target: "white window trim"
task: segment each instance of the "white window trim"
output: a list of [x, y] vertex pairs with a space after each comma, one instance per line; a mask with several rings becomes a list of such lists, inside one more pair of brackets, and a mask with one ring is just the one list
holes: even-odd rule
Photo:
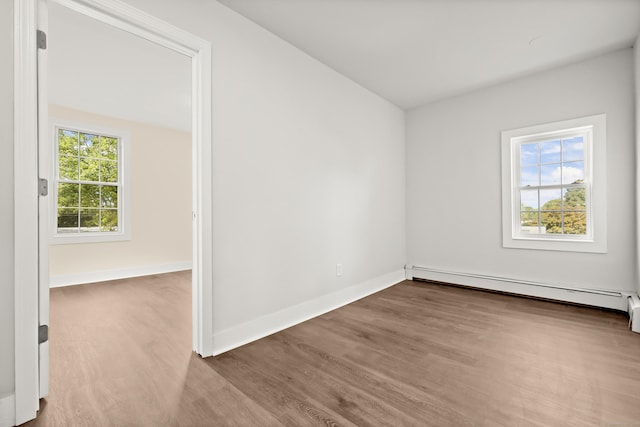
[[[580, 252], [607, 253], [607, 219], [606, 146], [606, 114], [591, 116], [505, 131], [501, 133], [502, 145], [502, 205], [503, 247], [511, 248]], [[587, 214], [591, 225], [588, 236], [577, 238], [549, 235], [518, 235], [517, 230], [519, 222], [519, 200], [514, 189], [517, 184], [518, 164], [515, 147], [519, 139], [529, 136], [558, 132], [583, 127], [592, 127], [590, 150], [586, 154], [585, 176], [590, 172], [590, 210]]]
[[[112, 128], [97, 124], [50, 117], [51, 128], [53, 181], [50, 186], [51, 202], [50, 228], [51, 232], [50, 241], [51, 245], [66, 244], [111, 242], [118, 241], [126, 241], [131, 240], [131, 182], [130, 133], [124, 130]], [[57, 149], [57, 128], [64, 128], [89, 133], [111, 136], [119, 138], [119, 173], [121, 177], [118, 203], [120, 208], [119, 226], [120, 230], [116, 232], [59, 233], [57, 233], [57, 164], [58, 160]]]

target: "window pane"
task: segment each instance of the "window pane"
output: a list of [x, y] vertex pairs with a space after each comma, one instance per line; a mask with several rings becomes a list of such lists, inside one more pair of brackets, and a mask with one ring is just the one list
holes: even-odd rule
[[60, 179], [78, 180], [78, 156], [73, 157], [67, 156], [60, 156], [58, 160], [58, 164], [59, 168], [58, 175]]
[[80, 152], [80, 156], [91, 157], [99, 158], [99, 151], [100, 153], [99, 144], [99, 138], [97, 135], [82, 133], [80, 133], [80, 143], [79, 148]]
[[531, 186], [539, 186], [538, 166], [531, 166], [529, 167], [522, 167], [521, 170], [520, 184], [522, 187]]
[[106, 137], [100, 137], [100, 157], [111, 160], [116, 160], [118, 159], [117, 155], [118, 151], [117, 149], [118, 145], [118, 139], [114, 138]]
[[554, 164], [550, 165], [545, 165], [541, 166], [541, 185], [557, 185], [561, 183], [561, 171], [560, 164]]
[[101, 231], [118, 231], [118, 211], [115, 209], [107, 209], [101, 211]]
[[561, 196], [562, 198], [561, 189], [540, 189], [540, 198], [541, 210], [562, 210], [562, 203]]
[[99, 181], [99, 172], [100, 162], [98, 159], [81, 157], [80, 160], [80, 180], [89, 181]]
[[561, 140], [554, 140], [541, 143], [541, 163], [559, 163], [561, 160]]
[[538, 211], [522, 211], [520, 217], [521, 215], [521, 233], [530, 234], [539, 234], [539, 230], [538, 226], [539, 224], [539, 220]]
[[563, 166], [562, 175], [562, 184], [573, 184], [582, 183], [584, 180], [584, 162], [573, 162], [569, 163], [565, 163]]
[[586, 210], [586, 192], [585, 188], [570, 188], [568, 189], [563, 189], [564, 207], [565, 210], [573, 210], [582, 211]]
[[520, 165], [537, 165], [539, 160], [538, 153], [538, 143], [528, 143], [520, 145]]
[[563, 151], [563, 162], [584, 160], [584, 142], [582, 136], [578, 136], [572, 138], [566, 139], [562, 141]]
[[78, 132], [60, 129], [58, 131], [58, 153], [61, 155], [78, 156]]
[[120, 139], [116, 137], [104, 136], [97, 133], [65, 129], [57, 129], [57, 168], [55, 175], [58, 207], [56, 207], [58, 232], [65, 233], [116, 232], [122, 229], [119, 223], [120, 209], [119, 197], [122, 190], [119, 185], [120, 151]]
[[80, 206], [90, 208], [98, 208], [100, 201], [100, 193], [98, 185], [88, 184], [81, 184], [80, 193]]
[[115, 186], [101, 186], [101, 206], [104, 208], [118, 208], [118, 188]]
[[78, 208], [58, 208], [57, 221], [58, 232], [77, 232], [78, 222]]
[[97, 209], [80, 209], [80, 232], [88, 232], [99, 231], [100, 215], [100, 211]]
[[562, 234], [562, 212], [541, 212], [541, 218], [542, 226], [544, 229], [546, 234]]
[[79, 184], [59, 183], [58, 186], [58, 198], [57, 203], [59, 208], [68, 207], [73, 208], [77, 208], [79, 204]]
[[101, 182], [118, 182], [118, 165], [116, 161], [101, 160], [101, 165], [100, 174]]
[[586, 226], [587, 221], [586, 212], [565, 212], [564, 217], [564, 233], [574, 235], [582, 235], [586, 234], [587, 227]]
[[520, 198], [521, 210], [525, 211], [526, 210], [533, 210], [537, 211], [539, 206], [538, 203], [538, 190], [521, 190], [520, 194]]

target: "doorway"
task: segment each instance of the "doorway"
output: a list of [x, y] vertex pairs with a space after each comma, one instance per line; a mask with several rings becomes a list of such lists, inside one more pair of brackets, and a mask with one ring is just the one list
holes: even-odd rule
[[49, 214], [49, 249], [49, 281], [51, 288], [191, 269], [192, 258], [191, 227], [191, 70], [191, 58], [51, 2], [48, 13], [46, 72], [47, 76], [48, 134], [42, 138], [40, 159], [50, 165], [41, 175], [50, 177]]
[[[39, 158], [37, 129], [42, 129], [48, 118], [41, 107], [38, 116], [38, 106], [46, 99], [47, 89], [42, 83], [38, 89], [38, 42], [34, 36], [38, 30], [46, 29], [48, 0], [15, 0], [16, 26], [15, 42], [16, 62], [15, 97], [15, 128], [16, 164], [23, 160], [25, 166], [16, 171], [15, 184], [16, 194], [22, 194], [15, 200], [15, 252], [21, 263], [16, 263], [16, 310], [15, 314], [16, 334], [16, 422], [21, 423], [35, 417], [42, 389], [40, 385], [48, 379], [47, 341], [37, 345], [38, 326], [48, 325], [48, 283], [38, 279], [46, 268], [42, 239], [49, 231], [46, 221], [38, 221], [39, 206], [47, 206], [46, 198], [30, 191], [42, 176], [35, 159]], [[210, 43], [125, 4], [109, 0], [90, 5], [78, 0], [58, 0], [55, 2], [82, 14], [173, 50], [191, 58], [192, 70], [192, 190], [193, 269], [192, 290], [193, 350], [203, 356], [212, 355], [212, 338], [211, 203], [211, 48]]]
[[[48, 221], [48, 235], [41, 233], [41, 264], [48, 257], [49, 272], [41, 265], [41, 281], [50, 285], [50, 312], [47, 317], [57, 343], [47, 342], [52, 364], [49, 374], [41, 374], [45, 366], [41, 367], [40, 397], [49, 395], [46, 378], [50, 376], [52, 393], [60, 395], [66, 390], [57, 360], [64, 356], [72, 361], [70, 348], [60, 344], [65, 337], [60, 309], [66, 306], [63, 320], [78, 323], [72, 329], [83, 335], [86, 347], [98, 348], [83, 332], [93, 329], [95, 335], [101, 335], [100, 344], [110, 337], [110, 345], [117, 346], [126, 340], [124, 333], [110, 335], [99, 323], [115, 325], [129, 310], [118, 310], [124, 305], [119, 300], [127, 295], [125, 302], [144, 309], [146, 301], [137, 299], [126, 293], [122, 282], [102, 283], [119, 291], [104, 295], [104, 300], [84, 300], [84, 304], [101, 313], [101, 321], [91, 322], [84, 307], [60, 304], [75, 294], [71, 290], [55, 292], [52, 288], [154, 275], [192, 269], [191, 141], [191, 61], [188, 57], [55, 3], [49, 3], [48, 10], [47, 47], [45, 64], [40, 64], [40, 72], [47, 75], [46, 94], [47, 111], [48, 125], [40, 131], [40, 176], [49, 178], [48, 206], [41, 206], [41, 218]], [[130, 282], [144, 288], [154, 282], [140, 278]], [[191, 310], [184, 310], [173, 317], [181, 323]], [[87, 357], [76, 357], [74, 364], [78, 365]], [[182, 289], [185, 281], [181, 278], [175, 282]], [[129, 342], [138, 343], [145, 340], [138, 338]], [[160, 289], [169, 292], [164, 282]], [[42, 365], [47, 362], [41, 351]], [[159, 292], [153, 298], [161, 298], [163, 293]], [[185, 338], [192, 338], [188, 329]]]

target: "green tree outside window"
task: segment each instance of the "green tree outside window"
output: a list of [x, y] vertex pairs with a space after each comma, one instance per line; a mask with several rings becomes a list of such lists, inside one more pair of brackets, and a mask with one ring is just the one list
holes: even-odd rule
[[58, 129], [57, 135], [58, 159], [57, 175], [58, 179], [57, 192], [57, 230], [61, 233], [112, 232], [119, 230], [119, 215], [118, 202], [120, 189], [119, 180], [119, 138], [95, 134], [68, 129]]

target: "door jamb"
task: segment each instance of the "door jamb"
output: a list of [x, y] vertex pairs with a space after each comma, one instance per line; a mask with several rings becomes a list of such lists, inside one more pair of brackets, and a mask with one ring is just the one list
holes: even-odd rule
[[38, 339], [37, 335], [38, 323], [38, 204], [37, 183], [38, 175], [37, 162], [38, 158], [37, 143], [38, 134], [37, 93], [37, 0], [14, 0], [14, 215], [14, 304], [15, 386], [15, 425], [20, 424], [34, 418], [38, 409], [39, 388], [38, 373]]
[[[38, 26], [37, 0], [14, 0], [14, 222], [15, 350], [15, 413], [16, 425], [35, 418], [38, 408], [38, 342], [37, 338], [38, 318], [38, 195], [37, 190], [38, 170], [37, 166], [38, 154], [37, 50], [36, 33]], [[57, 3], [188, 56], [192, 59], [192, 99], [193, 279], [192, 284], [193, 350], [204, 357], [213, 355], [212, 217], [212, 143], [211, 120], [212, 108], [211, 85], [211, 46], [209, 42], [117, 0], [52, 0]]]

